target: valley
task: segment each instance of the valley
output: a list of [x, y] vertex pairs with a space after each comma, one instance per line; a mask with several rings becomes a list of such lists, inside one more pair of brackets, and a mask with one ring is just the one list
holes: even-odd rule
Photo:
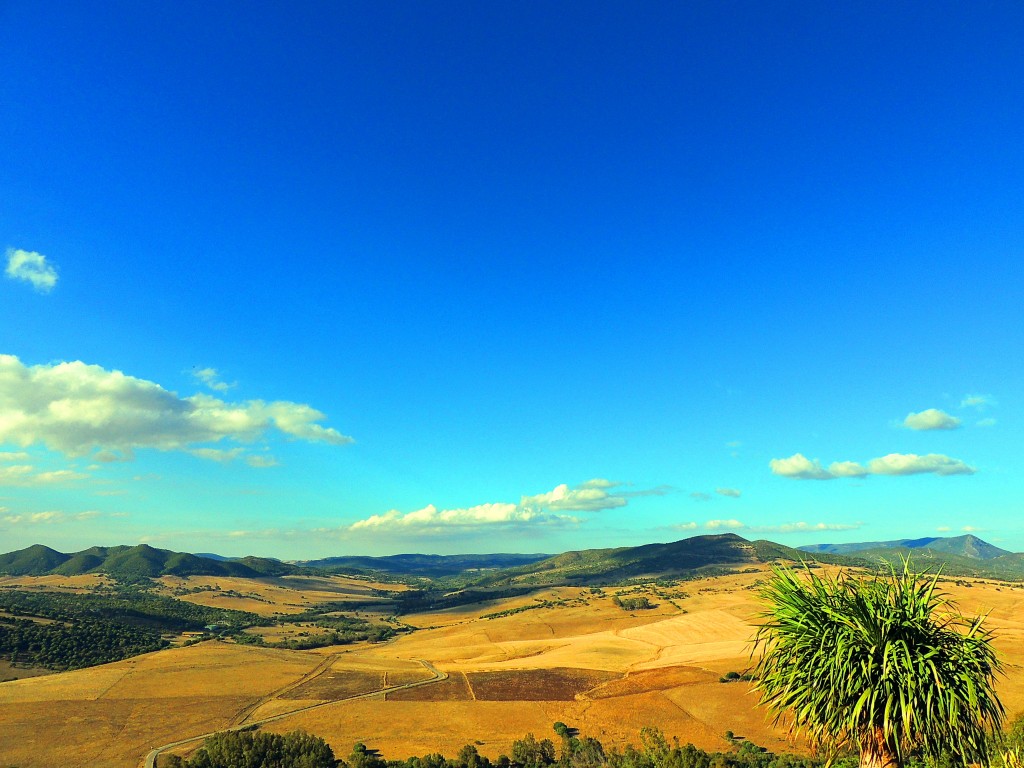
[[[157, 578], [153, 591], [198, 606], [241, 609], [268, 619], [294, 617], [326, 603], [336, 614], [402, 629], [387, 640], [300, 650], [245, 643], [229, 636], [194, 641], [179, 634], [167, 648], [98, 666], [17, 680], [0, 685], [0, 763], [29, 768], [48, 766], [134, 768], [153, 749], [226, 728], [262, 723], [263, 730], [281, 733], [302, 729], [326, 739], [340, 757], [358, 740], [391, 759], [436, 751], [453, 756], [467, 742], [492, 759], [509, 752], [513, 741], [529, 733], [548, 739], [553, 722], [561, 721], [611, 747], [637, 742], [640, 729], [654, 724], [671, 736], [709, 750], [728, 749], [727, 731], [775, 751], [802, 751], [804, 747], [770, 725], [746, 681], [721, 682], [728, 673], [746, 670], [758, 608], [757, 587], [769, 566], [747, 564], [731, 573], [675, 580], [630, 580], [617, 584], [540, 586], [524, 594], [395, 616], [389, 602], [411, 588], [343, 576], [281, 577], [194, 576]], [[1012, 716], [1024, 707], [1024, 588], [996, 581], [951, 579], [942, 583], [968, 613], [988, 612], [1007, 669], [998, 691]], [[0, 593], [12, 589], [82, 591], [82, 585], [49, 576], [0, 577]], [[299, 633], [316, 629], [286, 624], [245, 629], [273, 640], [281, 625]], [[194, 740], [168, 750], [183, 757], [200, 744]], [[624, 609], [640, 597], [649, 608]], [[379, 605], [366, 605], [368, 593]]]

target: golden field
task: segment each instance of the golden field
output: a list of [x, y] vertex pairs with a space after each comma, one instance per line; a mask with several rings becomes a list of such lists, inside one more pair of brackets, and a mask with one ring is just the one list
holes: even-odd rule
[[[494, 758], [527, 732], [552, 738], [551, 724], [558, 719], [612, 747], [637, 742], [639, 729], [649, 724], [706, 749], [727, 749], [726, 730], [775, 750], [802, 748], [768, 726], [746, 682], [720, 683], [723, 673], [746, 669], [758, 603], [754, 584], [763, 571], [683, 583], [660, 594], [642, 591], [657, 608], [625, 612], [611, 601], [619, 589], [548, 588], [514, 599], [401, 618], [420, 629], [387, 643], [301, 651], [278, 650], [211, 641], [78, 671], [0, 684], [0, 765], [47, 768], [54, 765], [128, 768], [138, 765], [148, 749], [184, 738], [317, 705], [263, 726], [278, 733], [301, 728], [326, 738], [341, 757], [359, 740], [392, 759], [438, 751], [453, 756], [463, 744], [478, 742], [480, 752]], [[945, 584], [967, 614], [988, 613], [1007, 672], [998, 688], [1011, 716], [1024, 708], [1024, 589], [977, 581], [968, 587]], [[379, 586], [342, 578], [245, 580], [202, 578], [162, 580], [168, 591], [214, 586], [237, 593], [267, 611], [294, 612], [317, 602], [333, 601]], [[401, 686], [433, 679], [427, 662], [448, 678], [407, 688]], [[217, 599], [216, 591], [196, 591], [178, 599]], [[494, 618], [485, 615], [528, 606], [541, 606]], [[195, 743], [175, 750], [183, 755], [199, 745]]]

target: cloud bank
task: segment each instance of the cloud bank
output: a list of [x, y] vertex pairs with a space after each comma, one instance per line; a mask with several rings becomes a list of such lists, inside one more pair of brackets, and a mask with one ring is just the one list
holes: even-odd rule
[[[319, 423], [326, 415], [308, 405], [294, 402], [253, 400], [231, 403], [202, 393], [183, 398], [155, 383], [78, 361], [26, 367], [15, 355], [0, 355], [0, 444], [41, 445], [74, 458], [97, 450], [100, 461], [129, 459], [135, 449], [147, 448], [168, 451], [191, 451], [224, 441], [251, 443], [275, 431], [291, 439], [339, 445], [353, 442], [351, 438]], [[205, 458], [223, 459], [219, 454], [199, 455]]]
[[826, 468], [816, 459], [808, 459], [799, 452], [790, 457], [770, 460], [769, 466], [773, 474], [791, 479], [806, 480], [829, 480], [854, 477], [861, 478], [871, 475], [900, 476], [922, 474], [933, 474], [941, 476], [960, 475], [970, 475], [976, 472], [975, 468], [958, 459], [939, 454], [929, 454], [925, 455], [892, 453], [869, 461], [863, 465], [853, 461], [834, 462]]
[[571, 488], [566, 484], [560, 484], [549, 492], [532, 495], [523, 495], [518, 503], [504, 502], [486, 503], [464, 508], [439, 509], [433, 504], [411, 512], [393, 510], [358, 521], [347, 527], [349, 532], [403, 532], [430, 535], [497, 527], [536, 526], [566, 526], [583, 522], [580, 517], [563, 513], [570, 512], [595, 512], [623, 507], [628, 503], [628, 498], [612, 490], [623, 484], [597, 478]]

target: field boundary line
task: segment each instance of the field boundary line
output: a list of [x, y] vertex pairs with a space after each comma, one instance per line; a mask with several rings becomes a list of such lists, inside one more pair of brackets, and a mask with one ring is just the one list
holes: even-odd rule
[[166, 750], [203, 740], [218, 733], [244, 730], [283, 720], [294, 715], [343, 702], [371, 698], [392, 691], [409, 689], [442, 681], [448, 679], [448, 673], [440, 671], [430, 661], [418, 659], [410, 659], [419, 663], [433, 675], [431, 678], [355, 695], [302, 707], [288, 712], [253, 721], [244, 725], [235, 725], [196, 736], [175, 741], [153, 749], [147, 753], [140, 764], [141, 768], [157, 768], [157, 760], [160, 754]]

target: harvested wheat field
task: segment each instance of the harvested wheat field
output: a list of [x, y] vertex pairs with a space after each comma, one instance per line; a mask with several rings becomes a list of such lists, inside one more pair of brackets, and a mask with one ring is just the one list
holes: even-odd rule
[[[149, 654], [113, 664], [0, 685], [0, 762], [32, 768], [56, 765], [134, 768], [150, 748], [229, 726], [286, 715], [261, 727], [280, 733], [301, 728], [326, 738], [341, 757], [359, 740], [392, 759], [438, 751], [452, 755], [465, 743], [479, 742], [479, 751], [495, 759], [528, 731], [546, 738], [557, 719], [601, 739], [607, 747], [636, 743], [640, 728], [650, 725], [707, 749], [725, 749], [727, 730], [775, 750], [803, 748], [769, 727], [748, 682], [719, 682], [727, 672], [746, 670], [758, 604], [753, 586], [763, 572], [687, 582], [668, 600], [649, 592], [654, 609], [626, 611], [612, 603], [617, 590], [547, 589], [509, 600], [402, 618], [423, 628], [385, 643], [292, 651], [211, 642]], [[967, 613], [990, 611], [989, 621], [998, 634], [997, 646], [1008, 666], [998, 689], [1011, 715], [1024, 709], [1024, 591], [977, 580], [968, 587], [947, 583]], [[279, 578], [271, 584], [242, 583], [229, 587], [241, 594], [257, 593], [264, 599], [294, 599], [271, 591], [296, 582]], [[319, 580], [304, 580], [298, 594], [312, 600]], [[175, 749], [181, 755], [196, 749], [197, 742]]]
[[265, 616], [300, 613], [315, 605], [330, 602], [364, 601], [376, 598], [384, 591], [399, 592], [409, 588], [403, 585], [393, 585], [342, 576], [288, 576], [254, 579], [218, 576], [163, 576], [156, 580], [160, 584], [162, 593], [184, 601], [211, 607], [247, 611]]

